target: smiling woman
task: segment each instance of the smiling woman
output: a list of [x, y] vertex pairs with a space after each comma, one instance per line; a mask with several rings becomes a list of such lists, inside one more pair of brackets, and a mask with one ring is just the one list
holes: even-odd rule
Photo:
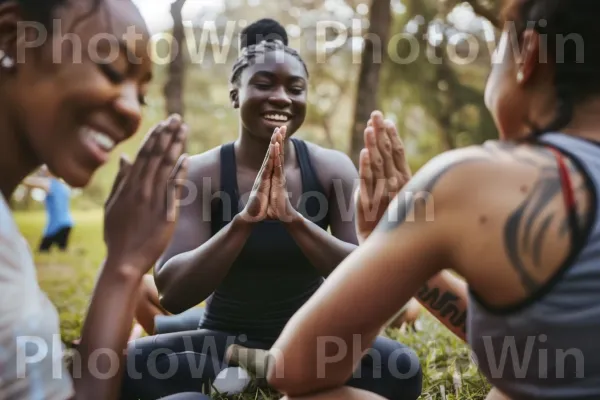
[[[359, 173], [345, 154], [292, 137], [304, 123], [307, 105], [308, 72], [300, 56], [288, 47], [286, 30], [276, 21], [263, 19], [248, 26], [242, 33], [243, 54], [233, 67], [230, 94], [232, 106], [240, 111], [239, 139], [190, 158], [189, 180], [196, 185], [198, 196], [194, 202], [181, 207], [182, 216], [170, 246], [155, 269], [155, 277], [163, 308], [174, 313], [180, 313], [206, 300], [204, 317], [198, 316], [187, 332], [178, 332], [143, 338], [130, 344], [129, 356], [134, 362], [134, 370], [142, 374], [142, 380], [127, 376], [125, 380], [126, 398], [154, 399], [180, 391], [201, 390], [199, 381], [207, 386], [223, 368], [226, 348], [231, 342], [262, 349], [270, 348], [292, 315], [311, 297], [337, 265], [356, 248], [357, 242], [352, 211], [352, 190]], [[373, 392], [390, 399], [417, 399], [421, 390], [421, 374], [415, 354], [398, 342], [379, 337], [373, 346], [373, 357], [365, 357], [358, 374], [348, 384]], [[177, 375], [166, 381], [152, 371], [174, 371]]]
[[[58, 313], [38, 285], [36, 268], [31, 253], [14, 220], [7, 204], [19, 182], [44, 163], [53, 175], [75, 188], [86, 186], [98, 168], [107, 161], [115, 145], [129, 138], [138, 130], [141, 118], [141, 97], [150, 78], [151, 62], [145, 51], [149, 35], [137, 8], [128, 0], [81, 0], [76, 2], [65, 0], [0, 0], [0, 397], [15, 400], [114, 399], [120, 385], [119, 374], [101, 374], [96, 372], [123, 368], [122, 358], [133, 316], [137, 286], [170, 240], [174, 226], [173, 219], [166, 220], [165, 215], [178, 215], [173, 199], [180, 191], [168, 183], [171, 178], [184, 179], [187, 171], [183, 150], [187, 132], [180, 119], [176, 116], [161, 124], [148, 135], [133, 165], [124, 161], [107, 203], [104, 224], [104, 238], [107, 249], [106, 259], [100, 271], [83, 328], [80, 349], [81, 370], [72, 379], [60, 362], [62, 344], [55, 341], [60, 335]], [[135, 45], [121, 43], [116, 57], [108, 64], [99, 63], [92, 49], [95, 38], [119, 38], [131, 28], [142, 35]], [[80, 42], [68, 60], [56, 53], [64, 40], [64, 34]], [[41, 25], [51, 34], [36, 46], [22, 46]], [[110, 356], [108, 362], [93, 356], [99, 351]], [[22, 349], [29, 349], [27, 356], [24, 360]], [[140, 62], [131, 62], [133, 53]]]

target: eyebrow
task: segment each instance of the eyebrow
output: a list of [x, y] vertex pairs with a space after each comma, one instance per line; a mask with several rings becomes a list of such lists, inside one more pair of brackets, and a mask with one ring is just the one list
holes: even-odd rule
[[[272, 72], [268, 71], [256, 71], [258, 72], [254, 73], [250, 79], [253, 79], [257, 77], [263, 76], [271, 78], [276, 78], [276, 74]], [[287, 78], [289, 79], [306, 81], [306, 78], [302, 76], [298, 75], [291, 75]]]

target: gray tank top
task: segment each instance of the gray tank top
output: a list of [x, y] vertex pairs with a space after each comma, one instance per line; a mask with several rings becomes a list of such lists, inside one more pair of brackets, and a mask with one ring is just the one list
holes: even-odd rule
[[492, 385], [514, 400], [527, 399], [564, 399], [575, 400], [600, 399], [600, 222], [597, 217], [597, 211], [600, 207], [597, 190], [600, 186], [600, 143], [593, 142], [556, 133], [549, 133], [540, 136], [540, 142], [557, 148], [571, 159], [584, 172], [593, 191], [594, 208], [592, 212], [592, 222], [579, 240], [568, 259], [553, 278], [533, 297], [509, 309], [494, 309], [484, 304], [474, 293], [470, 292], [468, 320], [468, 340], [473, 352], [475, 362]]

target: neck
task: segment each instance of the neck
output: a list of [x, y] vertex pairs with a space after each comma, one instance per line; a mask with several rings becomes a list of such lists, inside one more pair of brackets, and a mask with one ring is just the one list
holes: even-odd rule
[[581, 105], [575, 109], [572, 121], [562, 131], [568, 134], [596, 141], [600, 141], [600, 98], [595, 98]]
[[[251, 169], [260, 170], [269, 147], [270, 140], [266, 140], [255, 137], [250, 133], [242, 129], [235, 145], [237, 164]], [[285, 164], [293, 161], [290, 150], [290, 141], [288, 137], [284, 142], [284, 154], [288, 155], [285, 159]]]
[[[31, 152], [27, 151], [27, 147], [22, 140], [20, 140], [17, 131], [10, 126], [7, 112], [0, 112], [0, 191], [7, 201], [8, 201], [21, 181], [36, 169], [40, 164], [31, 157]], [[5, 106], [1, 106], [4, 110], [8, 110]]]

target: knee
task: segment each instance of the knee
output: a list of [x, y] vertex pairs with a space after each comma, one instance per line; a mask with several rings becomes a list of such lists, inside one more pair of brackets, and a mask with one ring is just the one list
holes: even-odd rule
[[388, 360], [388, 366], [391, 378], [396, 389], [391, 392], [401, 394], [397, 399], [408, 400], [415, 400], [422, 394], [422, 385], [423, 373], [420, 361], [416, 353], [411, 349], [403, 345], [392, 354]]

